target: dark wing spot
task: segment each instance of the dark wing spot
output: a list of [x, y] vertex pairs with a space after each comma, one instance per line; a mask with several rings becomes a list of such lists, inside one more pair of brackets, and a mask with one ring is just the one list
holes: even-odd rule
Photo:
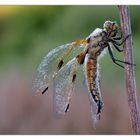
[[75, 82], [76, 78], [76, 74], [74, 74], [72, 80], [73, 84]]
[[80, 64], [82, 65], [84, 62], [85, 58], [84, 56], [81, 60]]
[[91, 42], [90, 41], [90, 36], [87, 40], [87, 43]]
[[48, 89], [48, 87], [44, 89], [42, 93], [43, 95]]
[[69, 103], [66, 108], [65, 112], [67, 112], [69, 108]]
[[58, 69], [60, 69], [64, 63], [63, 59], [62, 61], [61, 59], [58, 65]]

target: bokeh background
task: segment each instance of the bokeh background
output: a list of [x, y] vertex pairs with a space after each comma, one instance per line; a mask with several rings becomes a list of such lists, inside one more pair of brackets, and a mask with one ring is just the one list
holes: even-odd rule
[[[76, 86], [69, 112], [66, 115], [59, 119], [54, 116], [53, 109], [53, 89], [51, 88], [46, 95], [41, 95], [35, 96], [32, 92], [32, 82], [36, 74], [37, 67], [46, 53], [57, 46], [71, 42], [77, 39], [85, 38], [96, 28], [102, 28], [104, 21], [109, 20], [116, 20], [119, 24], [119, 14], [117, 6], [0, 6], [0, 134], [132, 134], [130, 121], [130, 117], [126, 93], [124, 71], [119, 67], [113, 64], [108, 53], [100, 60], [101, 70], [101, 82], [102, 94], [104, 101], [104, 108], [101, 115], [101, 119], [95, 129], [92, 128], [92, 124], [87, 90], [83, 85], [81, 76], [83, 78], [82, 71], [76, 82]], [[139, 12], [140, 6], [130, 6], [133, 39], [134, 61], [137, 65], [135, 69], [138, 100], [140, 104], [140, 95], [139, 91], [140, 77], [139, 73], [140, 69], [139, 63], [140, 59], [139, 51], [140, 37], [140, 31], [139, 24], [140, 26]], [[114, 50], [114, 55], [120, 59], [123, 59], [123, 56]]]

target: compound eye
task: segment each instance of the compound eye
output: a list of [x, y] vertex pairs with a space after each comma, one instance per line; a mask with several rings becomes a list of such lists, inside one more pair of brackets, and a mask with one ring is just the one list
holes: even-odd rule
[[108, 31], [112, 29], [112, 27], [113, 23], [111, 21], [107, 21], [105, 22], [103, 28], [104, 26], [104, 29]]

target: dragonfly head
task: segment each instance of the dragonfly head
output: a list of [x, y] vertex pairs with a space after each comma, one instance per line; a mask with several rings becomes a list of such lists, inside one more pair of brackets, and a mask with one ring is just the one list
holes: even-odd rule
[[119, 27], [116, 21], [105, 21], [104, 25], [103, 26], [104, 30], [108, 33], [109, 37], [115, 37], [118, 32], [119, 28]]

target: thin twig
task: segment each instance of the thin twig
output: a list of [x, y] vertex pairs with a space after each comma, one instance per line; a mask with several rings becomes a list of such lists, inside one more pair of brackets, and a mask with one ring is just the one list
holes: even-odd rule
[[[129, 65], [125, 64], [125, 68], [126, 86], [128, 102], [130, 110], [131, 121], [133, 133], [136, 134], [140, 134], [140, 115], [137, 102], [136, 90], [136, 86], [134, 72], [134, 67], [133, 65]], [[119, 7], [119, 11], [120, 15], [121, 26], [123, 33], [124, 37], [125, 37], [130, 34], [132, 35], [131, 31], [131, 27], [129, 11], [129, 7], [125, 5], [126, 6], [117, 6]], [[125, 41], [124, 46], [124, 61], [129, 61], [127, 62], [133, 63], [132, 46], [132, 36], [131, 36]]]

